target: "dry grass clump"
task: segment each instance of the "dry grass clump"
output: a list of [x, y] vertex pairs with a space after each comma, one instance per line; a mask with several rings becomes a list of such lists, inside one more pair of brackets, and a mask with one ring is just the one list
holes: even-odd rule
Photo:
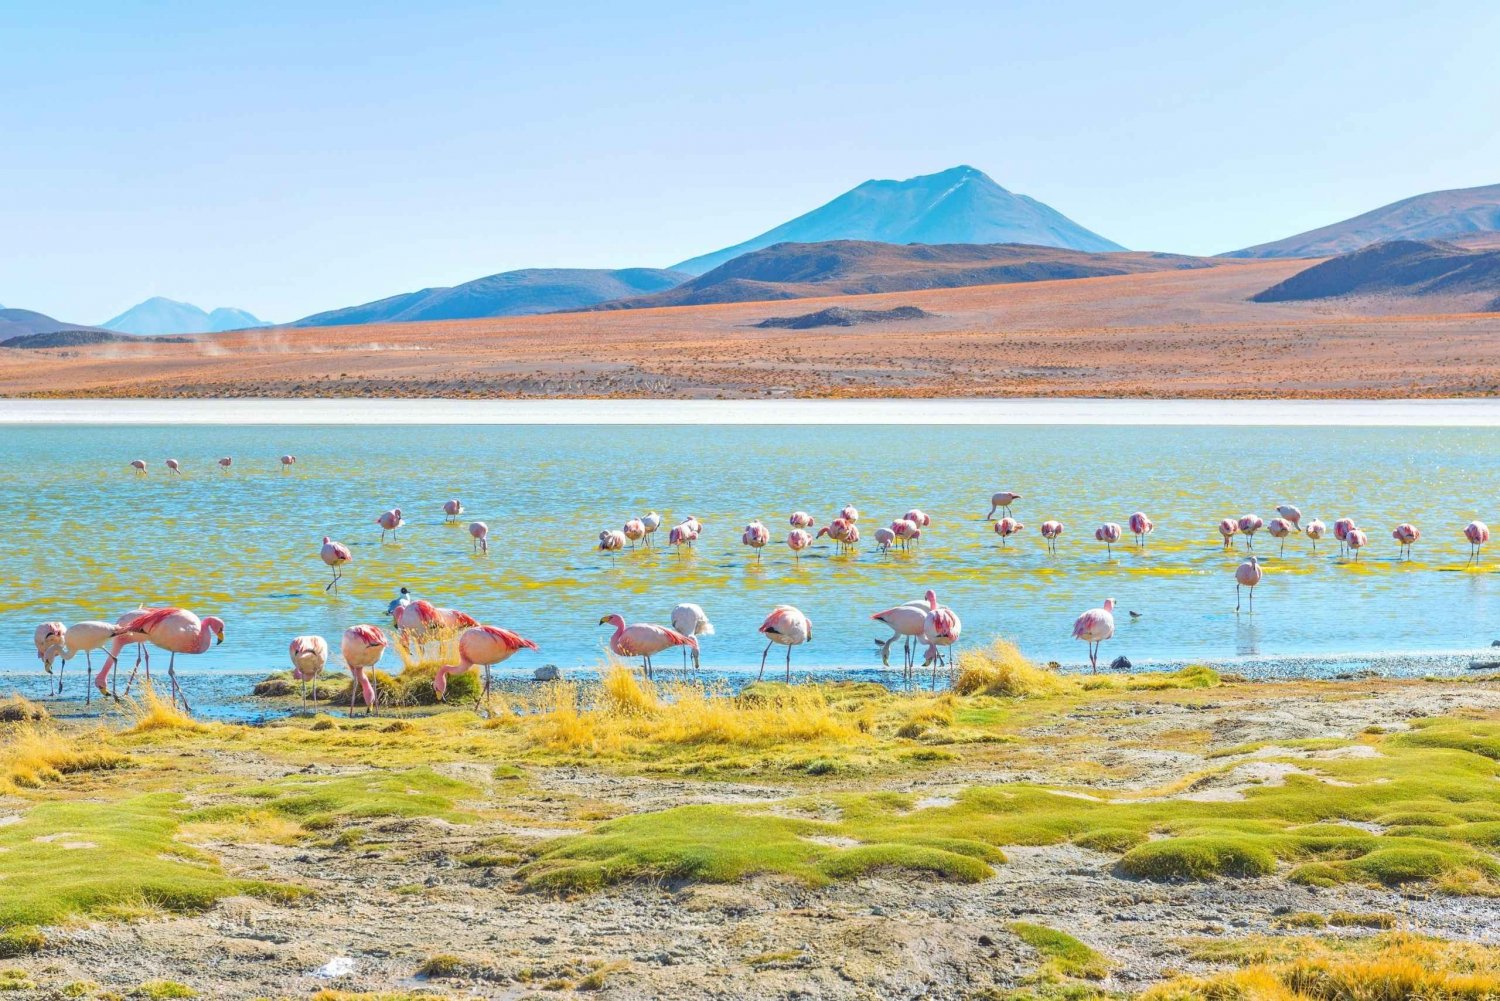
[[131, 762], [128, 756], [102, 747], [102, 739], [94, 739], [89, 747], [84, 747], [77, 738], [63, 734], [48, 726], [36, 723], [26, 723], [18, 726], [7, 734], [0, 746], [0, 790], [35, 789], [73, 773], [118, 768]]
[[142, 687], [142, 694], [139, 703], [124, 703], [135, 717], [135, 724], [124, 732], [128, 734], [141, 734], [158, 731], [206, 732], [209, 728], [178, 709], [172, 703], [161, 701], [150, 682], [145, 682]]
[[0, 702], [0, 723], [35, 722], [47, 719], [50, 715], [45, 708], [19, 695], [15, 694]]
[[1063, 676], [1038, 666], [1024, 656], [1014, 644], [1004, 639], [996, 639], [987, 650], [962, 650], [957, 659], [959, 669], [952, 688], [961, 696], [984, 695], [1010, 697], [1035, 697], [1057, 695], [1076, 690], [1076, 686]]

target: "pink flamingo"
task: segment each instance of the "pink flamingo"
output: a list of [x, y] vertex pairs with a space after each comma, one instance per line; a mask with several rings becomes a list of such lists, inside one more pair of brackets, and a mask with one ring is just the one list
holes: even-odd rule
[[923, 511], [915, 508], [909, 511], [903, 516], [905, 520], [912, 521], [920, 528], [927, 528], [931, 523], [931, 517]]
[[695, 540], [701, 532], [703, 525], [696, 517], [690, 516], [682, 522], [683, 526], [689, 528], [692, 532]]
[[846, 519], [840, 517], [834, 519], [828, 526], [819, 530], [813, 538], [820, 538], [827, 534], [836, 544], [841, 551], [847, 543], [850, 531], [854, 528], [853, 524]]
[[879, 551], [883, 553], [888, 552], [893, 544], [896, 540], [896, 534], [888, 527], [881, 527], [876, 529], [874, 536]]
[[632, 549], [635, 548], [635, 544], [643, 540], [647, 534], [643, 520], [636, 518], [631, 518], [625, 523], [622, 530]]
[[858, 510], [852, 505], [845, 505], [841, 510], [839, 516], [851, 524], [857, 523], [860, 515]]
[[387, 533], [393, 533], [404, 525], [401, 509], [396, 507], [379, 515], [374, 521], [382, 527], [381, 543], [385, 543]]
[[232, 457], [226, 456], [217, 460], [218, 465], [222, 471], [227, 472], [229, 471], [232, 464]]
[[280, 457], [280, 462], [283, 474], [289, 472], [291, 466], [297, 463], [297, 456], [290, 454], [285, 454]]
[[913, 641], [923, 636], [929, 604], [925, 598], [920, 601], [913, 601], [875, 613], [871, 616], [872, 620], [881, 622], [892, 630], [892, 635], [884, 641], [877, 638], [874, 643], [880, 648], [882, 664], [889, 667], [889, 652], [896, 639], [903, 638], [903, 678], [909, 681], [915, 664]]
[[1236, 520], [1231, 518], [1226, 518], [1221, 520], [1218, 526], [1218, 531], [1222, 536], [1225, 550], [1231, 548], [1233, 536], [1238, 532], [1238, 524]]
[[1410, 561], [1412, 544], [1420, 538], [1420, 530], [1414, 525], [1410, 523], [1402, 523], [1392, 530], [1392, 536], [1398, 543], [1399, 550], [1403, 551], [1406, 559]]
[[478, 521], [468, 524], [468, 532], [472, 538], [471, 552], [476, 551], [487, 555], [489, 535], [490, 531], [486, 523]]
[[[144, 663], [147, 681], [150, 680], [149, 652], [145, 645], [146, 637], [139, 633], [129, 633], [129, 623], [146, 613], [159, 610], [142, 605], [136, 609], [119, 616], [113, 625], [114, 633], [110, 638], [126, 636], [127, 642], [135, 644], [137, 655], [136, 660], [128, 680], [125, 694], [128, 695], [135, 676]], [[106, 666], [97, 674], [96, 687], [102, 688], [99, 684], [107, 673], [111, 675], [112, 697], [118, 701], [118, 672], [106, 657]], [[86, 705], [91, 702], [93, 688], [89, 688], [86, 697]]]
[[1008, 538], [1018, 533], [1024, 528], [1024, 524], [1007, 515], [993, 524], [993, 531], [1002, 538], [1002, 545], [1008, 545]]
[[676, 547], [680, 556], [683, 546], [691, 548], [700, 534], [685, 522], [672, 528], [669, 532], [669, 544]]
[[790, 669], [791, 647], [812, 641], [812, 624], [809, 618], [794, 606], [777, 605], [757, 630], [769, 639], [763, 654], [758, 680], [763, 679], [766, 658], [773, 643], [786, 646], [786, 682], [791, 682]]
[[1486, 524], [1475, 519], [1469, 523], [1462, 532], [1471, 546], [1469, 562], [1477, 564], [1481, 547], [1490, 540], [1490, 533]]
[[640, 519], [645, 529], [645, 543], [647, 547], [651, 547], [653, 534], [659, 529], [662, 522], [661, 516], [653, 510], [649, 512]]
[[617, 530], [603, 530], [599, 534], [598, 550], [610, 553], [612, 557], [625, 548], [627, 540], [625, 532]]
[[796, 559], [800, 563], [800, 552], [808, 548], [813, 540], [813, 536], [803, 529], [794, 529], [787, 536], [786, 543], [793, 552]]
[[1064, 524], [1055, 520], [1049, 520], [1042, 523], [1040, 531], [1047, 544], [1049, 553], [1056, 555], [1056, 540], [1064, 533]]
[[1241, 534], [1245, 535], [1247, 542], [1247, 549], [1253, 549], [1253, 536], [1263, 525], [1262, 520], [1254, 513], [1241, 516], [1238, 521], [1237, 526]]
[[[952, 668], [951, 649], [958, 641], [961, 631], [961, 622], [956, 613], [946, 606], [939, 606], [934, 590], [927, 590], [926, 595], [928, 607], [924, 617], [923, 639], [927, 642], [928, 646], [925, 662], [933, 667], [932, 684], [935, 691], [938, 665], [945, 661]], [[946, 659], [939, 651], [939, 646], [950, 651]]]
[[[60, 656], [64, 665], [81, 651], [85, 656], [88, 673], [92, 676], [91, 652], [103, 648], [123, 630], [117, 623], [89, 620], [76, 623], [63, 630], [61, 623], [50, 623], [46, 625], [58, 629], [56, 645], [50, 648], [47, 655], [42, 655], [40, 647], [38, 656], [42, 656], [44, 669], [49, 675], [52, 671], [51, 664], [55, 657]], [[62, 690], [62, 669], [59, 667], [57, 690], [58, 695]], [[86, 684], [86, 696], [91, 699], [92, 689]]]
[[1326, 526], [1321, 520], [1313, 519], [1307, 524], [1303, 530], [1308, 539], [1312, 542], [1312, 550], [1315, 554], [1317, 550], [1317, 542], [1326, 534]]
[[147, 472], [147, 465], [145, 461], [141, 459], [134, 459], [128, 464], [140, 475], [145, 475]]
[[210, 647], [224, 642], [224, 624], [221, 619], [211, 616], [201, 619], [190, 611], [178, 608], [161, 608], [142, 612], [132, 617], [113, 641], [104, 666], [95, 680], [95, 686], [105, 695], [104, 680], [116, 661], [121, 650], [137, 636], [154, 645], [169, 652], [169, 676], [174, 706], [180, 697], [184, 710], [191, 711], [175, 673], [175, 656], [179, 653], [193, 655], [205, 653]]
[[745, 529], [742, 535], [742, 543], [755, 550], [757, 563], [761, 562], [761, 551], [769, 543], [770, 537], [769, 529], [758, 520], [753, 520]]
[[344, 630], [341, 641], [341, 653], [353, 679], [350, 692], [350, 716], [354, 715], [356, 691], [361, 695], [369, 713], [374, 714], [377, 700], [377, 691], [373, 679], [374, 670], [383, 656], [388, 645], [388, 639], [380, 629], [372, 625], [362, 624]]
[[910, 549], [912, 542], [920, 537], [920, 527], [914, 522], [903, 518], [894, 520], [889, 526], [903, 549]]
[[457, 646], [460, 658], [459, 664], [439, 667], [434, 676], [434, 690], [439, 700], [444, 700], [449, 676], [466, 673], [477, 665], [483, 667], [483, 682], [481, 700], [487, 700], [492, 685], [491, 668], [523, 649], [538, 650], [537, 644], [510, 631], [496, 626], [482, 625], [468, 628], [459, 637]]
[[[307, 710], [307, 701], [306, 688], [308, 682], [316, 682], [327, 663], [329, 652], [328, 643], [319, 635], [305, 635], [293, 638], [289, 645], [289, 656], [293, 666], [292, 677], [299, 682], [302, 708], [304, 715]], [[314, 697], [318, 693], [314, 685]]]
[[614, 632], [608, 640], [609, 651], [620, 657], [629, 658], [641, 657], [644, 674], [649, 680], [653, 675], [652, 656], [674, 646], [688, 646], [694, 651], [698, 650], [697, 638], [663, 626], [647, 623], [626, 624], [620, 615], [612, 613], [601, 617], [599, 625], [614, 625]]
[[1349, 532], [1356, 529], [1357, 526], [1353, 519], [1347, 518], [1342, 518], [1335, 521], [1333, 528], [1334, 535], [1340, 544], [1340, 554], [1342, 555], [1347, 544], [1347, 537]]
[[1276, 506], [1277, 514], [1290, 525], [1293, 531], [1301, 531], [1301, 522], [1302, 512], [1296, 506], [1286, 504]]
[[42, 661], [44, 672], [48, 675], [49, 689], [49, 697], [61, 691], [61, 667], [55, 680], [53, 677], [52, 663], [62, 656], [64, 668], [67, 659], [63, 656], [66, 642], [66, 626], [61, 622], [43, 622], [34, 630], [34, 642], [38, 659]]
[[465, 613], [454, 609], [435, 606], [431, 602], [419, 599], [402, 604], [396, 602], [390, 611], [394, 627], [402, 634], [426, 640], [432, 632], [444, 630], [454, 631], [462, 627], [470, 627], [479, 625], [478, 621]]
[[789, 518], [789, 523], [792, 528], [807, 529], [811, 528], [815, 522], [814, 518], [806, 512], [802, 511], [793, 511]]
[[850, 523], [847, 529], [846, 536], [843, 541], [845, 552], [851, 551], [856, 547], [860, 540], [861, 536], [860, 530], [856, 524]]
[[[684, 635], [695, 637], [715, 634], [715, 628], [701, 606], [695, 603], [685, 602], [675, 606], [671, 612], [670, 619], [673, 629]], [[701, 669], [700, 652], [699, 648], [691, 648], [691, 665], [694, 670]], [[683, 646], [684, 670], [688, 665], [689, 647]]]
[[443, 504], [443, 510], [445, 514], [445, 521], [450, 522], [456, 522], [465, 509], [461, 501], [456, 498], [447, 500]]
[[337, 590], [337, 585], [342, 576], [340, 568], [352, 560], [352, 553], [348, 547], [332, 540], [329, 536], [323, 536], [320, 552], [320, 559], [332, 569], [332, 579], [329, 584], [325, 586], [325, 592], [330, 589]]
[[1100, 644], [1113, 636], [1115, 626], [1113, 614], [1115, 603], [1112, 597], [1104, 602], [1103, 607], [1090, 609], [1078, 616], [1073, 626], [1072, 634], [1074, 638], [1086, 641], [1088, 645], [1088, 653], [1093, 673], [1097, 673], [1097, 661]]
[[1011, 506], [1014, 501], [1021, 499], [1022, 495], [1011, 491], [1000, 491], [992, 494], [992, 507], [984, 520], [991, 520], [996, 510], [1003, 508], [1009, 515]]
[[1270, 520], [1265, 527], [1269, 535], [1280, 542], [1279, 556], [1284, 556], [1284, 550], [1285, 540], [1293, 530], [1293, 525], [1281, 516]]
[[1144, 512], [1137, 511], [1130, 516], [1128, 520], [1129, 529], [1135, 537], [1138, 548], [1144, 548], [1145, 537], [1154, 531], [1154, 524]]
[[1354, 554], [1354, 560], [1357, 562], [1359, 558], [1359, 550], [1363, 548], [1368, 542], [1368, 536], [1364, 531], [1357, 528], [1350, 529], [1345, 539], [1345, 543]]
[[179, 461], [174, 458], [168, 458], [165, 462], [166, 467], [173, 475], [181, 475], [181, 469]]
[[1110, 522], [1097, 527], [1095, 534], [1097, 541], [1105, 542], [1107, 549], [1107, 558], [1112, 557], [1112, 545], [1119, 542], [1123, 534], [1123, 530], [1119, 524]]
[[1263, 571], [1256, 557], [1252, 555], [1243, 563], [1238, 566], [1235, 572], [1237, 601], [1236, 606], [1236, 611], [1240, 611], [1240, 595], [1241, 587], [1249, 588], [1249, 611], [1253, 612], [1253, 590], [1263, 579]]

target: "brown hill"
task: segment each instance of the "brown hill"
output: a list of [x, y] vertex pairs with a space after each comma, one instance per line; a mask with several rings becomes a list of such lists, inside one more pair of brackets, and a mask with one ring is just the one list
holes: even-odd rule
[[1400, 240], [1378, 244], [1316, 264], [1251, 297], [1255, 302], [1288, 302], [1353, 297], [1375, 297], [1392, 301], [1387, 305], [1412, 312], [1440, 310], [1447, 312], [1500, 311], [1500, 250], [1468, 249], [1444, 242]]
[[1210, 259], [1146, 252], [1089, 252], [1021, 244], [983, 244], [900, 245], [877, 242], [841, 240], [816, 243], [783, 243], [745, 254], [667, 291], [605, 303], [590, 308], [604, 310], [792, 299], [836, 295], [854, 295], [1096, 277], [1217, 266], [1224, 262]]

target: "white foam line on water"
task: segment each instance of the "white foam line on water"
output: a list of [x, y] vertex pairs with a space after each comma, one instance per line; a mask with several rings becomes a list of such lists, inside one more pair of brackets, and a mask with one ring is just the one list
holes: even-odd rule
[[207, 424], [212, 425], [517, 424], [728, 424], [751, 425], [819, 424], [1342, 426], [1500, 426], [1500, 399], [1334, 400], [945, 399], [785, 400], [448, 400], [444, 399], [86, 400], [36, 400], [0, 399], [0, 424]]

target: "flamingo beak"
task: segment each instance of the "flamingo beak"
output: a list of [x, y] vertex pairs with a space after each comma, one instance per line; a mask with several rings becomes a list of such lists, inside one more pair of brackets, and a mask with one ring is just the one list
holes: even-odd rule
[[609, 617], [605, 616], [600, 618], [599, 623], [600, 625], [607, 624]]
[[221, 632], [216, 635], [216, 645], [224, 643], [225, 635]]

